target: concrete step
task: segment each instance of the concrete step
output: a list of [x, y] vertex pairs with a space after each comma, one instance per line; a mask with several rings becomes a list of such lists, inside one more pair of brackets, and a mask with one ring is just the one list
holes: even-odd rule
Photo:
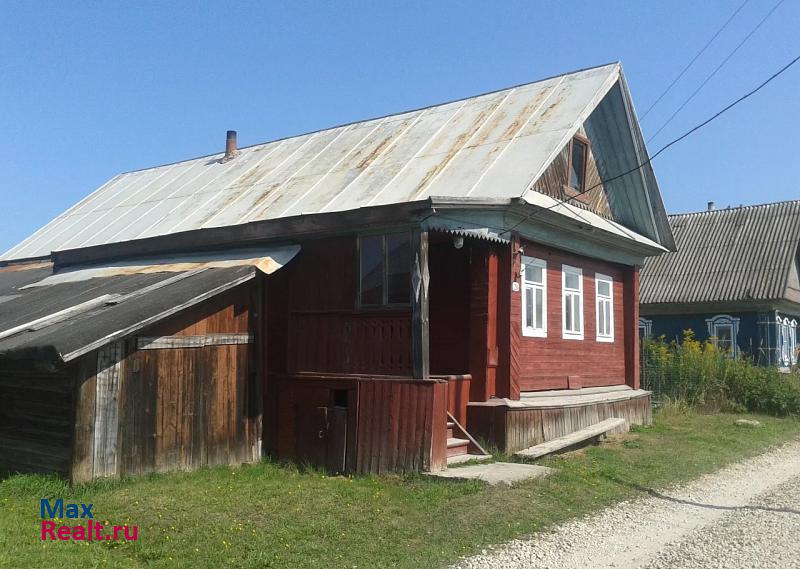
[[578, 444], [605, 434], [626, 424], [626, 420], [621, 418], [610, 418], [594, 425], [557, 438], [538, 445], [533, 446], [515, 453], [515, 456], [532, 459], [541, 457]]
[[465, 439], [455, 438], [447, 438], [447, 456], [450, 457], [460, 455], [467, 454], [468, 450], [469, 440]]
[[447, 459], [447, 465], [450, 466], [456, 465], [471, 461], [484, 461], [492, 458], [492, 455], [470, 454], [462, 454], [460, 455], [449, 456]]

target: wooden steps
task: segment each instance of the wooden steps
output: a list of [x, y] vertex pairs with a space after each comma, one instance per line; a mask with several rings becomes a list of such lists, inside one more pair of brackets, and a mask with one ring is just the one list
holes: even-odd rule
[[478, 459], [490, 458], [490, 456], [451, 414], [447, 412], [447, 464], [455, 464], [471, 460]]
[[540, 444], [522, 450], [515, 453], [515, 456], [532, 459], [541, 457], [601, 436], [615, 429], [625, 426], [627, 420], [620, 418], [610, 418], [585, 428]]
[[448, 437], [447, 442], [447, 456], [448, 458], [453, 456], [464, 455], [468, 453], [468, 449], [470, 441], [467, 439], [456, 438], [454, 437], [452, 438]]

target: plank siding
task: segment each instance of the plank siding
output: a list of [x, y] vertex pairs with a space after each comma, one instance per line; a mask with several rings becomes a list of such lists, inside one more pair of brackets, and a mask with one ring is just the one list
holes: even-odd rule
[[[633, 329], [626, 322], [635, 322], [630, 299], [634, 291], [624, 292], [631, 286], [628, 274], [634, 269], [571, 254], [525, 241], [523, 241], [525, 255], [547, 260], [547, 338], [535, 338], [522, 336], [521, 307], [521, 292], [512, 292], [511, 326], [518, 348], [513, 357], [518, 358], [520, 391], [527, 391], [625, 384], [627, 375], [626, 355], [631, 356], [630, 347], [626, 353], [626, 338]], [[584, 340], [562, 339], [562, 268], [564, 264], [581, 268], [583, 272], [583, 296]], [[613, 277], [614, 342], [600, 342], [596, 341], [596, 313], [595, 276], [596, 272]]]
[[422, 381], [391, 379], [359, 380], [358, 431], [357, 435], [358, 459], [355, 470], [363, 474], [378, 474], [392, 472], [411, 472], [419, 470], [441, 470], [446, 464], [446, 438], [447, 384], [442, 381]]
[[[471, 434], [491, 441], [506, 453], [512, 453], [571, 433], [598, 423], [608, 418], [625, 418], [629, 424], [644, 425], [652, 423], [651, 398], [647, 395], [627, 400], [570, 407], [539, 409], [510, 408], [503, 406], [470, 406], [468, 410]], [[616, 429], [611, 433], [623, 432]]]
[[[598, 169], [596, 160], [590, 144], [586, 161], [585, 188], [594, 188], [584, 193], [579, 193], [576, 189], [568, 187], [569, 177], [570, 144], [568, 143], [559, 153], [533, 186], [535, 190], [560, 200], [573, 198], [572, 203], [609, 218], [614, 219], [606, 192]], [[587, 137], [582, 127], [579, 132], [582, 136]]]
[[93, 457], [93, 477], [114, 476], [117, 470], [117, 445], [120, 383], [122, 375], [123, 342], [113, 342], [97, 350], [97, 364], [95, 406], [95, 415]]
[[[256, 297], [254, 285], [247, 284], [144, 331], [141, 338], [183, 338], [187, 340], [169, 342], [162, 348], [137, 349], [139, 342], [135, 336], [118, 345], [113, 344], [83, 358], [79, 364], [75, 411], [75, 448], [72, 458], [72, 480], [79, 481], [102, 476], [116, 476], [194, 469], [207, 465], [234, 464], [257, 460], [259, 455], [261, 401], [252, 402], [259, 392], [252, 384], [257, 380], [253, 345], [249, 343], [196, 343], [196, 337], [222, 337], [247, 338], [255, 329], [249, 307]], [[87, 368], [92, 357], [96, 363], [96, 371], [93, 375]]]
[[69, 471], [69, 463], [73, 441], [72, 425], [72, 377], [69, 369], [53, 372], [33, 371], [31, 364], [27, 369], [16, 371], [6, 368], [0, 374], [0, 398], [4, 402], [0, 409], [0, 471], [52, 473], [67, 475]]

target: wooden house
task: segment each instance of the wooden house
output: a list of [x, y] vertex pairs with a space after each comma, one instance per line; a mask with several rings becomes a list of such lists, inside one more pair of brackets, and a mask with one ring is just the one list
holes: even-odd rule
[[711, 202], [707, 211], [668, 216], [679, 251], [646, 260], [642, 273], [640, 330], [642, 334], [665, 337], [669, 340], [680, 338], [685, 330], [692, 330], [699, 340], [711, 339], [732, 356], [744, 354], [764, 365], [773, 365], [787, 371], [798, 363], [797, 326], [800, 316], [800, 200], [715, 210]]
[[638, 384], [638, 268], [646, 258], [675, 248], [655, 178], [647, 156], [621, 67], [615, 63], [461, 100], [240, 149], [230, 131], [225, 153], [119, 175], [3, 255], [0, 277], [0, 468], [58, 471], [76, 480], [255, 460], [264, 455], [323, 466], [334, 472], [371, 473], [443, 469], [453, 457], [479, 451], [480, 437], [512, 452], [615, 416], [636, 424], [650, 420], [650, 398]]

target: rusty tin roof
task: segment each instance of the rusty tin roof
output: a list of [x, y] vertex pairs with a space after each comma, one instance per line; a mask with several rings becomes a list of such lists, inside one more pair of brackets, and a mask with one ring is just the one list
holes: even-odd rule
[[[615, 85], [626, 92], [620, 64], [614, 63], [445, 104], [336, 127], [241, 149], [233, 160], [222, 160], [222, 153], [163, 166], [120, 174], [0, 257], [4, 260], [43, 257], [52, 252], [126, 241], [193, 230], [304, 215], [415, 201], [433, 197], [480, 198], [521, 198], [531, 191], [532, 185]], [[663, 206], [653, 177], [645, 208], [656, 202], [668, 234]], [[630, 111], [616, 111], [619, 124], [641, 136]], [[652, 214], [632, 209], [627, 219], [636, 221]], [[618, 203], [633, 193], [626, 187], [618, 192]], [[665, 244], [655, 230], [646, 235]]]

